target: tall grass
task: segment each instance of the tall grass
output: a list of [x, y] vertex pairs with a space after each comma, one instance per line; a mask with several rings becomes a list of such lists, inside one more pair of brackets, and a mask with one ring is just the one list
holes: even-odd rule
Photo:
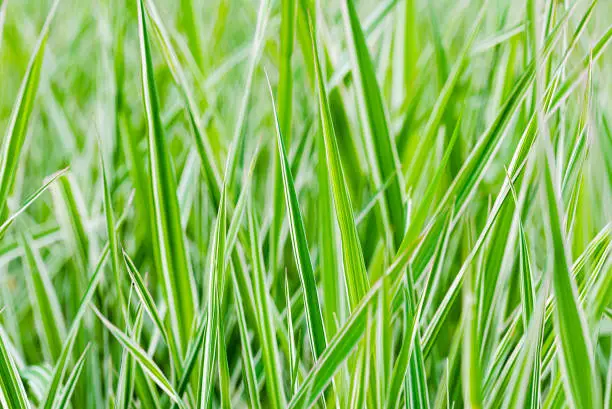
[[305, 408], [432, 409], [469, 408], [612, 409], [612, 105], [611, 4], [595, 0], [546, 1], [292, 0], [94, 0], [0, 1], [0, 126], [4, 131], [0, 157], [0, 405], [8, 409], [112, 408], [116, 409]]

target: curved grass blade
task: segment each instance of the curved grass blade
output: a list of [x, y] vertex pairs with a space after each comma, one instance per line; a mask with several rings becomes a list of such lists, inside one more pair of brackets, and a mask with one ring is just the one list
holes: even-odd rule
[[215, 206], [218, 206], [220, 199], [221, 179], [211, 146], [200, 122], [201, 115], [192, 93], [181, 65], [170, 39], [168, 32], [152, 0], [147, 2], [149, 15], [162, 49], [165, 60], [187, 106], [187, 111], [194, 136], [196, 148], [202, 165]]

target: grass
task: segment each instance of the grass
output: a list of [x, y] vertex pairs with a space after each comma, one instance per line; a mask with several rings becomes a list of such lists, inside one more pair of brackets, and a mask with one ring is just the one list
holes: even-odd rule
[[0, 0], [0, 127], [3, 131], [0, 154], [0, 407], [10, 409], [112, 408], [116, 409], [305, 408], [432, 409], [612, 409], [612, 125], [609, 75], [612, 69], [610, 3], [596, 0], [549, 1], [289, 0], [168, 0], [26, 1]]

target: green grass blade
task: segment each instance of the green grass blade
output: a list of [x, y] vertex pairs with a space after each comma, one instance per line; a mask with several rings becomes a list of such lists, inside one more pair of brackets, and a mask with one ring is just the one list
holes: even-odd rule
[[[226, 348], [226, 342], [224, 324], [220, 318], [217, 322], [217, 335], [218, 363], [219, 383], [221, 407], [223, 409], [231, 409], [230, 382], [230, 377], [228, 363], [227, 359], [228, 359]], [[217, 299], [216, 303], [217, 307], [221, 302]]]
[[187, 106], [187, 110], [191, 127], [194, 135], [196, 147], [205, 174], [207, 178], [208, 185], [216, 205], [218, 205], [220, 198], [221, 178], [219, 172], [210, 143], [200, 121], [201, 115], [198, 107], [192, 94], [192, 90], [187, 81], [185, 73], [171, 41], [170, 36], [159, 14], [152, 1], [147, 1], [148, 9], [152, 25], [154, 27], [162, 49], [164, 57], [176, 83], [177, 83]]
[[31, 407], [27, 398], [24, 386], [21, 380], [14, 361], [7, 348], [7, 336], [5, 332], [0, 329], [0, 385], [2, 393], [1, 401], [8, 405], [6, 409], [28, 409]]
[[[292, 130], [293, 86], [292, 58], [295, 39], [295, 33], [297, 12], [298, 6], [297, 2], [292, 0], [282, 0], [281, 5], [280, 52], [278, 92], [278, 119], [281, 132], [289, 145], [291, 140]], [[282, 217], [273, 217], [270, 229], [270, 237], [269, 264], [275, 272], [277, 265], [277, 256], [278, 250], [280, 229], [282, 224]], [[279, 161], [275, 155], [273, 162], [274, 188], [274, 195], [273, 210], [275, 215], [282, 215], [282, 200], [281, 195], [277, 193], [281, 190], [282, 180], [279, 170]]]
[[255, 367], [249, 335], [243, 304], [234, 274], [232, 272], [232, 279], [234, 283], [234, 291], [233, 293], [236, 300], [236, 313], [238, 321], [241, 343], [241, 352], [243, 364], [243, 369], [251, 406], [254, 409], [261, 409], [261, 400], [257, 383], [256, 369]]
[[100, 312], [93, 306], [91, 307], [99, 319], [110, 332], [124, 348], [128, 350], [146, 374], [175, 402], [182, 406], [181, 399], [176, 392], [162, 371], [140, 346], [134, 342], [131, 338], [115, 326]]
[[371, 155], [370, 164], [375, 184], [379, 185], [387, 179], [391, 180], [389, 186], [385, 192], [385, 205], [388, 216], [393, 237], [394, 247], [398, 247], [404, 235], [405, 225], [405, 218], [403, 186], [398, 156], [389, 131], [389, 127], [381, 92], [377, 82], [374, 66], [370, 57], [363, 31], [359, 21], [353, 0], [343, 0], [342, 9], [352, 62], [360, 108], [363, 123], [368, 125], [365, 130], [366, 140], [366, 151]]
[[25, 139], [30, 116], [32, 111], [38, 86], [49, 29], [60, 0], [56, 0], [53, 4], [42, 29], [31, 57], [15, 103], [12, 110], [9, 122], [2, 145], [0, 160], [0, 210], [4, 211], [7, 198], [14, 184], [16, 173]]
[[104, 210], [108, 240], [110, 250], [111, 266], [111, 270], [113, 275], [115, 286], [116, 296], [118, 300], [118, 306], [124, 321], [127, 319], [127, 302], [125, 298], [122, 286], [119, 249], [117, 238], [115, 234], [114, 227], [115, 223], [112, 202], [111, 189], [108, 178], [102, 150], [102, 145], [100, 140], [98, 140], [99, 159], [103, 182]]
[[367, 325], [371, 325], [368, 313], [375, 303], [376, 296], [381, 289], [386, 276], [377, 280], [353, 310], [347, 322], [341, 327], [336, 335], [331, 339], [328, 347], [304, 380], [288, 405], [288, 409], [302, 409], [312, 407], [316, 402], [318, 397], [332, 380], [334, 375], [344, 363], [365, 333]]
[[553, 292], [556, 300], [555, 319], [555, 328], [559, 345], [559, 354], [566, 393], [572, 405], [577, 408], [589, 408], [598, 407], [601, 403], [600, 389], [596, 377], [592, 342], [590, 338], [585, 316], [578, 300], [578, 292], [575, 281], [571, 278], [569, 252], [562, 228], [562, 211], [559, 205], [559, 198], [556, 185], [553, 181], [552, 158], [548, 155], [544, 179], [547, 202], [546, 214], [554, 253]]
[[160, 314], [158, 311], [153, 298], [146, 286], [140, 274], [134, 264], [125, 251], [123, 251], [123, 257], [126, 268], [139, 298], [147, 313], [151, 318], [162, 335], [171, 353], [172, 358], [176, 364], [180, 362], [176, 342], [172, 333], [167, 331], [166, 327]]
[[207, 299], [208, 305], [206, 318], [207, 324], [204, 345], [205, 348], [202, 355], [202, 378], [200, 382], [199, 396], [201, 409], [208, 408], [212, 398], [212, 392], [213, 386], [211, 380], [214, 379], [214, 370], [213, 366], [220, 358], [218, 353], [219, 333], [221, 318], [219, 315], [221, 310], [219, 305], [220, 299], [219, 293], [221, 288], [225, 268], [224, 259], [226, 224], [226, 201], [225, 189], [222, 189], [220, 206], [213, 232], [213, 239], [209, 264], [207, 291]]
[[0, 238], [2, 238], [7, 230], [17, 218], [20, 215], [32, 205], [49, 187], [52, 183], [67, 172], [69, 168], [65, 168], [53, 174], [46, 178], [45, 183], [36, 191], [29, 196], [24, 202], [19, 209], [12, 214], [7, 219], [0, 227]]
[[[129, 409], [134, 391], [135, 377], [135, 361], [125, 348], [122, 354], [118, 380], [117, 385], [115, 389], [116, 393], [115, 407], [118, 409]], [[143, 323], [143, 310], [142, 306], [138, 306], [137, 315], [131, 329], [131, 337], [137, 341], [139, 339]]]
[[257, 309], [258, 331], [261, 344], [261, 350], [264, 369], [266, 376], [265, 386], [270, 400], [270, 407], [273, 409], [280, 409], [286, 407], [286, 398], [282, 386], [280, 358], [278, 352], [274, 328], [275, 324], [272, 314], [269, 295], [264, 274], [264, 267], [260, 242], [257, 234], [258, 230], [256, 221], [253, 209], [249, 206], [247, 211], [250, 248], [251, 258], [253, 265], [253, 280], [255, 297]]
[[161, 119], [160, 108], [155, 81], [144, 7], [142, 0], [138, 0], [139, 37], [141, 56], [142, 84], [148, 127], [148, 152], [151, 170], [151, 189], [153, 193], [154, 220], [153, 243], [157, 270], [163, 283], [164, 294], [169, 308], [169, 317], [172, 329], [178, 341], [179, 353], [183, 353], [187, 346], [187, 341], [192, 328], [197, 301], [192, 273], [190, 269], [185, 247], [176, 192], [176, 182]]
[[364, 258], [356, 228], [351, 200], [346, 186], [346, 182], [340, 159], [337, 142], [331, 117], [331, 113], [319, 58], [317, 43], [310, 26], [311, 41], [314, 52], [318, 94], [318, 106], [326, 155], [326, 163], [334, 200], [335, 208], [341, 235], [343, 257], [346, 279], [346, 283], [350, 306], [355, 307], [369, 288], [369, 283], [366, 271]]
[[277, 115], [271, 88], [270, 89], [276, 124], [276, 138], [286, 205], [290, 223], [289, 224], [294, 257], [296, 263], [305, 300], [306, 316], [311, 345], [316, 359], [322, 354], [328, 344], [323, 323], [323, 319], [318, 296], [317, 287], [311, 260], [303, 221], [291, 170], [287, 157], [280, 123]]
[[37, 326], [40, 332], [41, 339], [49, 357], [53, 361], [57, 360], [61, 353], [63, 341], [66, 335], [66, 327], [64, 319], [56, 292], [46, 267], [37, 249], [34, 249], [31, 245], [32, 240], [28, 233], [22, 232], [21, 236], [21, 240], [24, 250], [27, 267], [26, 278], [28, 290], [33, 307]]
[[77, 382], [84, 367], [85, 360], [88, 354], [89, 350], [89, 345], [88, 345], [77, 361], [74, 367], [72, 372], [68, 378], [64, 387], [64, 390], [58, 402], [57, 406], [54, 407], [54, 409], [65, 409], [69, 407], [70, 399], [75, 389]]

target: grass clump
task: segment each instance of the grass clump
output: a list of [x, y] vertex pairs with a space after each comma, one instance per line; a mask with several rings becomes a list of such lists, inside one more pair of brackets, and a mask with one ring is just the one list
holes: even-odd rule
[[513, 1], [313, 0], [186, 0], [2, 1], [0, 5], [1, 126], [3, 131], [0, 160], [0, 404], [7, 409], [115, 408], [180, 409], [237, 408], [369, 408], [610, 409], [612, 402], [612, 134], [610, 111], [610, 4], [596, 1]]

